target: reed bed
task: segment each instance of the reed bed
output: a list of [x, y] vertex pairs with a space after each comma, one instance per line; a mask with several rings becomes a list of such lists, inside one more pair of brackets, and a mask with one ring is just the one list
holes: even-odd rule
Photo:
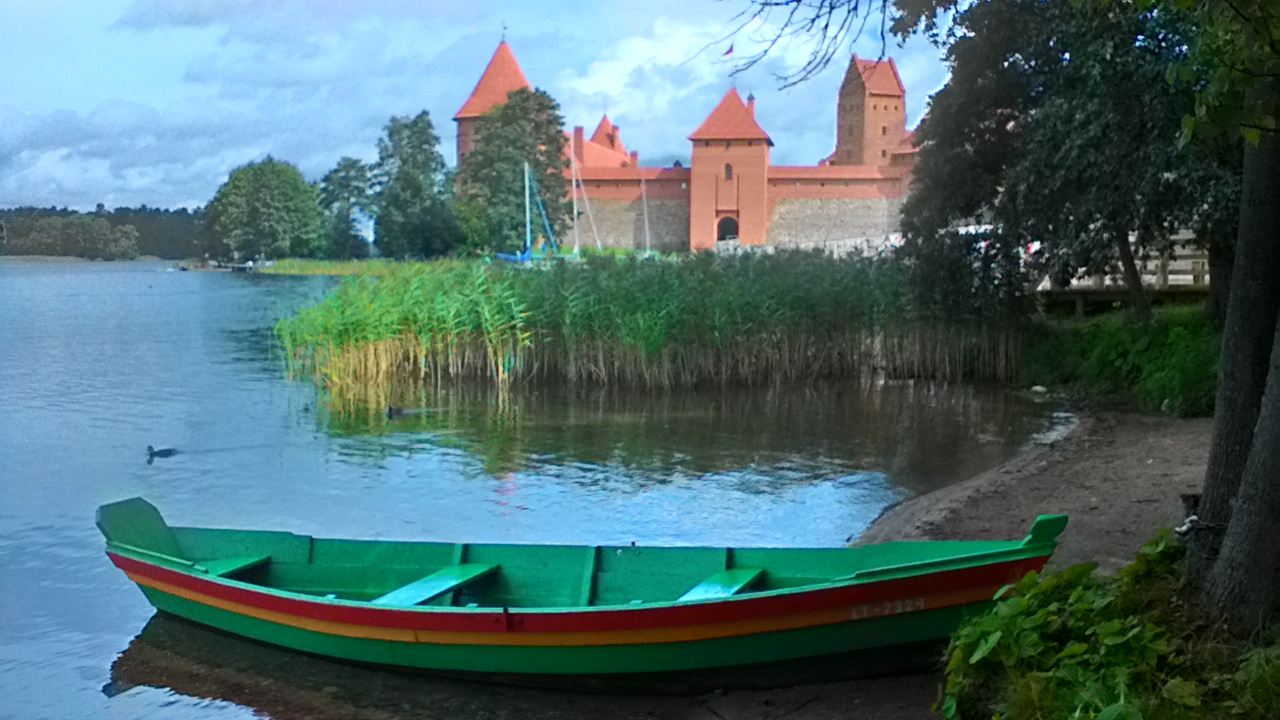
[[548, 379], [667, 388], [705, 384], [752, 384], [886, 376], [937, 379], [1012, 379], [1019, 345], [1011, 332], [979, 323], [942, 323], [913, 316], [905, 269], [893, 260], [860, 258], [834, 259], [809, 252], [722, 258], [704, 254], [672, 262], [603, 257], [533, 268], [455, 260], [389, 265], [350, 277], [318, 303], [276, 324], [293, 372], [312, 375], [328, 386], [380, 384], [407, 374], [428, 381], [487, 379], [503, 384], [515, 380]]
[[351, 260], [319, 260], [292, 258], [288, 258], [275, 261], [269, 266], [258, 267], [258, 272], [270, 274], [303, 275], [332, 275], [336, 276], [355, 275], [386, 275], [399, 265], [394, 261], [379, 259]]

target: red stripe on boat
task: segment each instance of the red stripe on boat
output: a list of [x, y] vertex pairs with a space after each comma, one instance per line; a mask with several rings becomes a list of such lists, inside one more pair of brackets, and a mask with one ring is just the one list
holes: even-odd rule
[[558, 610], [494, 609], [489, 612], [442, 607], [403, 609], [351, 605], [279, 595], [229, 581], [196, 576], [110, 552], [106, 553], [119, 569], [224, 600], [297, 616], [358, 625], [455, 632], [567, 632], [625, 630], [718, 623], [915, 598], [978, 587], [995, 587], [1017, 580], [1030, 571], [1042, 569], [1049, 555], [1029, 557], [908, 577], [765, 596], [739, 596], [723, 602], [647, 607], [643, 606], [588, 610]]

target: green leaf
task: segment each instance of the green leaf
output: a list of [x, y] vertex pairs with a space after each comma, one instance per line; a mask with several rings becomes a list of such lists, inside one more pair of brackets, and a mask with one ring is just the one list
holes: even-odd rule
[[1241, 133], [1245, 140], [1251, 144], [1256, 145], [1260, 139], [1260, 130], [1256, 127], [1241, 127]]
[[974, 652], [969, 659], [969, 664], [974, 664], [990, 653], [1002, 636], [1002, 631], [997, 630], [983, 641]]
[[1055, 660], [1075, 657], [1083, 654], [1088, 650], [1088, 645], [1084, 643], [1076, 641], [1071, 641], [1066, 647], [1055, 656]]
[[1144, 720], [1141, 712], [1136, 708], [1123, 701], [1122, 701], [1106, 707], [1098, 714], [1097, 720]]
[[1166, 698], [1179, 704], [1191, 707], [1200, 707], [1200, 687], [1197, 683], [1176, 677], [1169, 680], [1162, 689], [1162, 695]]

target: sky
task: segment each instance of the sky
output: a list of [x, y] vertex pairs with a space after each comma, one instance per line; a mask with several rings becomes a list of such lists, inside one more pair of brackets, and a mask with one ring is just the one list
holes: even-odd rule
[[504, 33], [531, 84], [558, 99], [568, 127], [583, 125], [589, 136], [604, 111], [621, 129], [621, 139], [647, 166], [689, 159], [689, 135], [731, 85], [757, 98], [757, 119], [775, 142], [771, 157], [776, 164], [814, 164], [833, 150], [836, 95], [850, 53], [894, 58], [907, 90], [908, 126], [914, 125], [947, 75], [939, 50], [918, 37], [904, 45], [880, 38], [875, 20], [819, 77], [785, 90], [777, 78], [802, 66], [810, 47], [799, 42], [779, 46], [759, 66], [733, 77], [732, 72], [775, 26], [760, 20], [730, 37], [748, 0], [562, 0], [538, 2], [407, 0], [0, 0], [0, 207], [31, 205], [91, 210], [95, 205], [193, 208], [206, 204], [234, 168], [270, 155], [295, 164], [309, 181], [318, 179], [344, 155], [372, 162], [378, 138], [390, 117], [430, 112], [447, 162], [454, 163], [454, 115], [474, 86]]

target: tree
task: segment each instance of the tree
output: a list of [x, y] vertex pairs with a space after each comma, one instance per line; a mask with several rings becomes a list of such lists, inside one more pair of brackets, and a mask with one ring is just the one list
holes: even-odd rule
[[485, 208], [484, 224], [495, 248], [514, 249], [522, 245], [525, 235], [525, 197], [523, 167], [528, 162], [555, 235], [560, 236], [568, 229], [571, 211], [568, 182], [565, 175], [569, 163], [563, 152], [568, 141], [563, 132], [564, 122], [557, 103], [545, 91], [523, 88], [511, 92], [505, 102], [489, 110], [477, 120], [475, 145], [462, 162], [458, 179], [458, 188], [462, 199], [472, 207]]
[[363, 257], [367, 254], [368, 247], [356, 224], [360, 216], [371, 216], [373, 209], [373, 180], [371, 167], [351, 157], [342, 157], [334, 168], [325, 175], [319, 186], [319, 201], [328, 216], [326, 256], [332, 259]]
[[[1245, 139], [1241, 200], [1223, 341], [1214, 429], [1198, 524], [1191, 537], [1195, 552], [1187, 553], [1190, 579], [1201, 588], [1208, 612], [1238, 633], [1248, 634], [1280, 617], [1280, 554], [1275, 551], [1280, 522], [1280, 346], [1280, 145], [1276, 135], [1280, 109], [1280, 16], [1271, 0], [1150, 0], [1124, 5], [1132, 14], [1192, 12], [1196, 33], [1188, 46], [1186, 59], [1174, 73], [1197, 84], [1196, 109], [1184, 122], [1184, 134], [1217, 131]], [[856, 24], [844, 20], [875, 12], [889, 18], [891, 0], [755, 0], [753, 17], [779, 11], [789, 13], [777, 36], [816, 33], [819, 39], [801, 73], [825, 66]], [[892, 30], [903, 35], [921, 30], [937, 38], [946, 27], [959, 0], [896, 0]]]
[[237, 168], [219, 189], [206, 209], [206, 226], [210, 241], [210, 255], [221, 258], [247, 258], [314, 257], [320, 254], [324, 219], [318, 204], [318, 194], [294, 166], [268, 156], [265, 160]]
[[1176, 142], [1182, 118], [1192, 109], [1191, 89], [1163, 81], [1184, 48], [1190, 28], [1173, 13], [1134, 15], [1110, 6], [1018, 0], [993, 0], [972, 6], [955, 17], [955, 39], [946, 49], [953, 77], [935, 97], [917, 136], [922, 145], [914, 172], [913, 190], [903, 209], [904, 232], [912, 246], [923, 246], [965, 218], [984, 216], [1002, 228], [1002, 238], [1016, 247], [1039, 241], [1038, 266], [1063, 281], [1082, 268], [1093, 274], [1105, 272], [1118, 260], [1139, 318], [1149, 314], [1129, 234], [1136, 233], [1138, 253], [1170, 250], [1169, 235], [1180, 226], [1197, 225], [1205, 238], [1219, 237], [1205, 208], [1217, 207], [1238, 183], [1238, 173], [1203, 170], [1207, 153], [1192, 157], [1193, 147], [1179, 148]]
[[73, 256], [97, 260], [133, 259], [137, 254], [137, 231], [131, 226], [112, 227], [104, 218], [94, 215], [77, 214], [63, 217], [45, 217], [37, 221], [31, 231], [26, 237], [19, 240], [22, 253], [31, 254]]
[[454, 222], [444, 193], [444, 161], [439, 149], [439, 141], [428, 113], [424, 111], [412, 118], [394, 116], [387, 125], [384, 137], [378, 141], [379, 157], [375, 173], [375, 181], [380, 188], [376, 198], [375, 243], [382, 256], [394, 258], [431, 257], [447, 253], [455, 244]]

